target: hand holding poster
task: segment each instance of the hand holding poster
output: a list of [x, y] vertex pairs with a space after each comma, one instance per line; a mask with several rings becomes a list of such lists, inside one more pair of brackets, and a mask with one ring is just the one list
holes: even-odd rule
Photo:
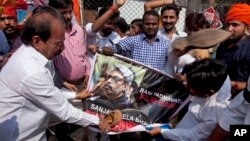
[[188, 96], [182, 84], [176, 81], [169, 76], [139, 63], [118, 55], [114, 56], [105, 56], [97, 53], [94, 68], [91, 75], [88, 87], [92, 91], [93, 96], [83, 101], [84, 105], [84, 111], [98, 116], [102, 118], [113, 110], [118, 109], [122, 110], [122, 121], [117, 125], [111, 128], [111, 131], [116, 133], [123, 132], [140, 131], [139, 127], [154, 123], [168, 123], [169, 118], [178, 108]]

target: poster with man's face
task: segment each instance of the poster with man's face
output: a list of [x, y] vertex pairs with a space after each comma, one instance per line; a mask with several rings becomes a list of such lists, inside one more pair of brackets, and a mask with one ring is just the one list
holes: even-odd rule
[[169, 118], [178, 108], [188, 96], [182, 84], [176, 81], [169, 76], [151, 68], [129, 59], [118, 55], [114, 56], [108, 56], [97, 54], [96, 56], [94, 68], [91, 74], [88, 86], [92, 93], [91, 97], [83, 101], [84, 105], [84, 111], [98, 116], [102, 118], [113, 110], [120, 109], [123, 115], [122, 120], [118, 125], [111, 128], [111, 132], [119, 133], [132, 131], [133, 128], [139, 125], [145, 126], [156, 122], [161, 123], [167, 123]]

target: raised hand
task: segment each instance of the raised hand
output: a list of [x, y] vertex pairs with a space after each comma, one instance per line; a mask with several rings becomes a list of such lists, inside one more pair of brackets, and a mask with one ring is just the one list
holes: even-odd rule
[[115, 3], [113, 3], [119, 7], [121, 7], [123, 5], [125, 5], [123, 4], [127, 1], [125, 0], [115, 0]]

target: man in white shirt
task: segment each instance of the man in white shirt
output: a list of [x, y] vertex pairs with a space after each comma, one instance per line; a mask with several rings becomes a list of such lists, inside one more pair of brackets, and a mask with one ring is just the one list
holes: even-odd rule
[[222, 115], [220, 120], [216, 127], [213, 131], [208, 140], [209, 141], [223, 141], [227, 139], [230, 135], [230, 125], [250, 125], [250, 78], [249, 76], [247, 84], [247, 88], [239, 93], [237, 96], [233, 98], [229, 106], [225, 108], [221, 115]]
[[189, 65], [185, 66], [183, 71], [185, 79], [183, 83], [188, 91], [192, 97], [189, 107], [187, 112], [180, 122], [177, 125], [174, 129], [162, 129], [157, 127], [148, 132], [152, 135], [161, 134], [166, 139], [176, 140], [181, 141], [201, 141], [206, 140], [212, 131], [215, 127], [221, 116], [221, 113], [224, 107], [228, 105], [227, 99], [221, 100], [218, 99], [218, 90], [221, 88], [227, 77], [226, 68], [225, 70], [225, 65], [216, 60], [202, 59], [204, 60], [197, 61]]
[[126, 1], [127, 0], [116, 0], [116, 2], [110, 7], [104, 7], [99, 10], [98, 14], [94, 23], [90, 23], [86, 24], [87, 39], [88, 51], [89, 51], [88, 54], [90, 61], [90, 63], [93, 67], [94, 60], [94, 56], [96, 52], [97, 48], [107, 47], [111, 47], [113, 44], [117, 44], [121, 39], [121, 37], [115, 32], [114, 31], [116, 27], [117, 21], [119, 17], [120, 13], [118, 10]]
[[179, 18], [180, 8], [176, 6], [174, 2], [173, 4], [173, 0], [163, 0], [161, 1], [150, 1], [144, 4], [144, 10], [147, 11], [151, 10], [155, 8], [162, 7], [161, 10], [161, 18], [162, 28], [159, 30], [158, 35], [163, 37], [168, 40], [172, 42], [176, 39], [180, 37], [184, 37], [188, 35], [186, 33], [181, 31], [177, 31], [176, 27], [175, 27], [177, 22]]
[[[75, 92], [63, 91], [54, 86], [50, 65], [50, 61], [64, 49], [64, 39], [65, 41], [64, 33], [65, 35], [64, 20], [60, 13], [51, 7], [43, 7], [43, 9], [38, 10], [29, 20], [26, 24], [21, 35], [21, 38], [24, 44], [15, 52], [8, 62], [3, 68], [0, 74], [0, 124], [0, 137], [1, 141], [19, 140], [46, 141], [45, 130], [47, 129], [49, 121], [52, 115], [65, 122], [72, 123], [83, 126], [94, 125], [99, 125], [99, 117], [84, 112], [73, 107], [66, 98], [73, 98], [85, 96], [89, 96], [85, 89], [76, 93]], [[99, 127], [103, 130], [109, 129], [108, 123], [102, 122]]]

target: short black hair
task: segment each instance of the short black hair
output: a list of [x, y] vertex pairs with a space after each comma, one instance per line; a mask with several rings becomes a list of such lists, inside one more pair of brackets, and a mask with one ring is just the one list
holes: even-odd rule
[[53, 17], [58, 20], [64, 25], [65, 25], [65, 22], [63, 17], [59, 12], [59, 11], [52, 7], [48, 6], [38, 6], [33, 12], [33, 14], [24, 26], [24, 27], [20, 34], [21, 39], [23, 43], [27, 45], [31, 45], [33, 36], [38, 36], [42, 39], [40, 40], [47, 41], [51, 36], [51, 26], [53, 21], [50, 19], [42, 15], [47, 14]]
[[195, 12], [188, 14], [186, 18], [185, 19], [186, 30], [191, 31], [195, 31], [193, 32], [200, 30], [200, 29], [209, 28], [210, 26], [208, 22], [203, 14], [204, 13], [198, 13]]
[[122, 33], [126, 33], [126, 32], [128, 29], [128, 25], [125, 19], [121, 17], [119, 17], [117, 21], [117, 28], [119, 28]]
[[[110, 6], [106, 6], [104, 7], [103, 7], [100, 9], [96, 18], [97, 18], [101, 17], [104, 13], [110, 9]], [[118, 18], [120, 15], [119, 9], [118, 11], [114, 12], [110, 19]]]
[[176, 4], [172, 3], [173, 4], [168, 4], [163, 7], [162, 7], [161, 11], [161, 15], [167, 10], [174, 10], [176, 14], [177, 17], [179, 17], [180, 9]]
[[203, 59], [194, 62], [185, 66], [182, 73], [186, 75], [186, 77], [189, 87], [193, 89], [197, 90], [202, 93], [201, 94], [201, 97], [205, 97], [207, 96], [203, 95], [202, 94], [206, 94], [210, 92], [212, 90], [215, 92], [217, 92], [222, 86], [227, 77], [226, 65], [221, 61], [212, 59]]
[[73, 4], [72, 0], [49, 0], [48, 6], [55, 7], [53, 8], [60, 9], [65, 9], [69, 7], [71, 5], [73, 8]]
[[152, 10], [148, 11], [146, 11], [143, 15], [143, 22], [145, 18], [145, 16], [151, 15], [157, 17], [159, 20], [159, 15], [156, 11]]
[[131, 25], [134, 24], [141, 28], [142, 28], [142, 19], [135, 19], [131, 21]]

